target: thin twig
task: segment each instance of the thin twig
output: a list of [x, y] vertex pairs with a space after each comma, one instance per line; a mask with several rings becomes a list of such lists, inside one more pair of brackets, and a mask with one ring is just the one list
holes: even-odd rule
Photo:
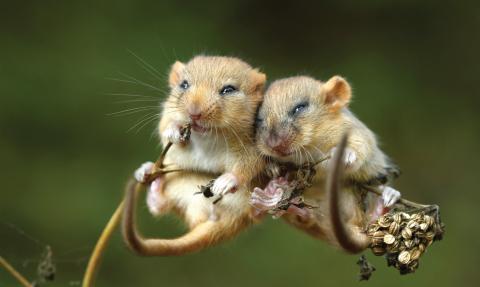
[[82, 285], [84, 287], [88, 287], [93, 286], [93, 282], [96, 271], [97, 270], [103, 253], [113, 233], [121, 220], [121, 216], [123, 211], [124, 201], [122, 200], [108, 222], [96, 244], [88, 263], [84, 277]]
[[0, 265], [4, 267], [22, 286], [27, 287], [32, 287], [33, 285], [20, 273], [5, 259], [1, 256], [0, 257]]

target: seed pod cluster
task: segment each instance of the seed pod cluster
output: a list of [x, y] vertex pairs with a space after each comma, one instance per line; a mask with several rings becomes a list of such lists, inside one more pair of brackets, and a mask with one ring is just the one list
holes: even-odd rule
[[378, 256], [386, 255], [388, 266], [394, 266], [403, 274], [413, 273], [418, 267], [420, 256], [424, 253], [427, 247], [431, 245], [437, 236], [436, 231], [441, 229], [437, 228], [439, 223], [433, 217], [422, 212], [409, 214], [409, 213], [396, 211], [386, 214], [382, 216], [375, 222], [368, 226], [367, 233], [372, 242], [370, 247], [373, 253]]

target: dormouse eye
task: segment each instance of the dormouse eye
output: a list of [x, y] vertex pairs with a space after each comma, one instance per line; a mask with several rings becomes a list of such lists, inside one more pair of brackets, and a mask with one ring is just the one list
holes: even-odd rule
[[259, 127], [263, 122], [263, 119], [258, 117], [256, 117], [255, 120], [255, 127]]
[[292, 109], [291, 114], [292, 115], [294, 116], [300, 113], [308, 107], [308, 103], [301, 103], [299, 104]]
[[185, 80], [181, 82], [179, 86], [181, 89], [185, 90], [189, 88], [190, 84], [189, 85], [188, 81]]
[[221, 94], [219, 95], [224, 95], [235, 92], [236, 90], [237, 92], [237, 88], [231, 85], [227, 85], [223, 87], [222, 88], [219, 93]]

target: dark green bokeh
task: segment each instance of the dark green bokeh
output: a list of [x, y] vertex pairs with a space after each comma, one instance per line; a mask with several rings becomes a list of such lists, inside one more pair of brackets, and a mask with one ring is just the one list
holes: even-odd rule
[[[415, 275], [400, 276], [380, 258], [369, 257], [378, 268], [368, 286], [473, 286], [478, 278], [478, 203], [480, 199], [476, 172], [480, 142], [478, 85], [480, 40], [479, 2], [447, 1], [331, 1], [311, 6], [294, 2], [281, 5], [275, 1], [155, 1], [47, 1], [2, 3], [0, 10], [0, 149], [2, 190], [0, 200], [0, 253], [31, 279], [35, 276], [35, 262], [22, 266], [25, 261], [39, 259], [44, 243], [52, 246], [58, 269], [56, 281], [46, 286], [75, 286], [81, 280], [88, 255], [105, 223], [120, 199], [125, 180], [140, 163], [157, 157], [159, 149], [152, 122], [141, 129], [128, 131], [146, 112], [120, 117], [107, 114], [156, 102], [118, 103], [132, 98], [107, 93], [142, 94], [161, 98], [166, 94], [106, 78], [124, 78], [122, 72], [165, 90], [165, 77], [157, 80], [140, 67], [130, 49], [165, 75], [175, 59], [186, 60], [199, 53], [239, 56], [266, 72], [270, 79], [306, 73], [324, 80], [337, 73], [347, 77], [354, 87], [353, 111], [378, 134], [384, 149], [405, 172], [396, 185], [407, 198], [420, 202], [440, 204], [447, 229], [445, 240], [435, 244], [421, 260], [421, 266]], [[267, 220], [233, 241], [197, 254], [176, 258], [140, 258], [129, 253], [117, 233], [105, 255], [97, 286], [314, 286], [356, 285], [357, 257], [344, 254], [289, 227], [280, 221]], [[176, 220], [154, 221], [144, 212], [143, 226], [152, 234], [177, 235], [181, 230]], [[0, 269], [0, 286], [17, 286], [8, 274]], [[10, 224], [25, 231], [41, 243], [36, 243], [12, 228]]]

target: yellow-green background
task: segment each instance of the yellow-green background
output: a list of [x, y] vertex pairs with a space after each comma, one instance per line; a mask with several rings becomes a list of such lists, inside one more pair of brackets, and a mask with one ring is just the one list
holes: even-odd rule
[[[384, 150], [397, 162], [404, 172], [396, 185], [407, 198], [421, 202], [439, 204], [447, 227], [445, 239], [433, 245], [422, 259], [420, 269], [413, 275], [399, 276], [396, 270], [386, 267], [383, 258], [369, 257], [378, 269], [369, 283], [356, 282], [356, 256], [349, 256], [290, 228], [281, 221], [267, 220], [229, 243], [192, 255], [175, 258], [139, 258], [128, 251], [117, 232], [105, 255], [96, 286], [358, 286], [476, 286], [479, 277], [478, 174], [480, 136], [479, 132], [480, 14], [478, 1], [320, 1], [314, 5], [292, 1], [288, 5], [276, 1], [2, 1], [0, 8], [0, 253], [30, 279], [35, 277], [35, 262], [23, 265], [39, 258], [45, 244], [51, 245], [57, 265], [57, 279], [46, 286], [76, 286], [81, 279], [88, 255], [101, 230], [120, 199], [125, 180], [140, 163], [157, 157], [159, 150], [153, 122], [137, 132], [128, 130], [143, 113], [121, 117], [106, 115], [121, 110], [155, 103], [116, 103], [130, 98], [107, 93], [131, 93], [154, 96], [160, 101], [165, 94], [106, 78], [122, 78], [121, 72], [164, 89], [165, 79], [155, 79], [141, 68], [128, 50], [133, 51], [165, 75], [176, 58], [184, 61], [199, 53], [239, 56], [266, 72], [271, 79], [306, 73], [324, 80], [337, 73], [347, 77], [354, 89], [353, 111], [378, 134]], [[150, 234], [174, 235], [182, 232], [176, 220], [158, 221], [149, 218], [143, 207], [143, 227]], [[0, 286], [16, 286], [8, 274], [0, 269]], [[30, 240], [10, 225], [23, 230], [40, 243]]]

